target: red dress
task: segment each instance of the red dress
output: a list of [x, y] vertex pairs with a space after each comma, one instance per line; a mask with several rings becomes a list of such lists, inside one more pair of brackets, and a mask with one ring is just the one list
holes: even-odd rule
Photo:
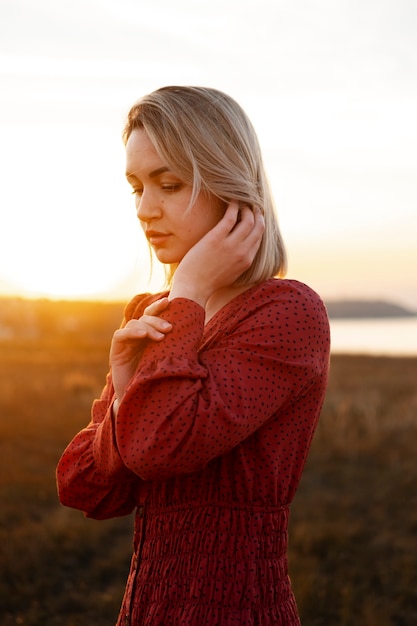
[[[115, 420], [111, 413], [113, 391], [110, 375], [100, 399], [93, 403], [91, 423], [75, 437], [64, 452], [56, 470], [60, 501], [98, 519], [126, 515], [136, 509], [133, 559], [118, 624], [160, 626], [294, 626], [300, 623], [287, 571], [287, 533], [289, 506], [296, 490], [324, 398], [328, 373], [330, 335], [326, 309], [316, 293], [300, 282], [272, 278], [238, 295], [204, 326], [204, 310], [193, 301], [175, 298], [161, 316], [172, 322], [173, 329], [162, 342], [147, 343], [139, 366], [128, 387]], [[159, 296], [141, 295], [126, 307], [126, 319], [141, 317], [144, 308]]]

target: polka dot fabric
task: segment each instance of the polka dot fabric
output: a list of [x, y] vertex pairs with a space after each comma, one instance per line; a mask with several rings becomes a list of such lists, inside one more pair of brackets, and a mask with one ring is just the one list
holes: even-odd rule
[[[118, 624], [153, 626], [294, 626], [299, 624], [296, 603], [291, 590], [287, 564], [287, 534], [289, 507], [298, 485], [324, 398], [328, 374], [330, 335], [325, 307], [315, 292], [298, 281], [271, 279], [240, 294], [204, 325], [204, 310], [193, 301], [179, 298], [172, 301], [162, 316], [173, 324], [173, 329], [161, 343], [146, 343], [139, 366], [126, 391], [115, 420], [111, 413], [113, 391], [110, 374], [100, 399], [93, 404], [91, 423], [73, 439], [63, 454], [56, 472], [61, 503], [83, 510], [88, 516], [100, 519], [126, 514], [136, 509], [134, 555]], [[136, 297], [126, 308], [126, 320], [140, 317], [150, 302], [162, 296], [149, 294]]]

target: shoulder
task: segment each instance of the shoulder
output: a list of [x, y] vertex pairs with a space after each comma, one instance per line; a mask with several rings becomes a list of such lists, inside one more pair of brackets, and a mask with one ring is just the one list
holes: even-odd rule
[[326, 308], [320, 296], [309, 286], [299, 281], [288, 279], [271, 279], [258, 286], [253, 295], [258, 305], [248, 317], [252, 322], [253, 326], [258, 328], [270, 345], [274, 347], [282, 357], [292, 361], [300, 360], [306, 362], [314, 362], [318, 372], [328, 367], [328, 357], [330, 349], [330, 327]]
[[253, 289], [247, 303], [246, 320], [252, 320], [253, 325], [257, 322], [269, 328], [270, 335], [286, 336], [291, 339], [303, 342], [321, 342], [326, 345], [330, 343], [330, 332], [329, 321], [326, 308], [320, 296], [309, 286], [299, 281], [288, 279], [274, 279], [265, 281]]
[[131, 319], [136, 319], [142, 316], [144, 311], [149, 305], [167, 295], [167, 291], [154, 294], [148, 293], [141, 294], [134, 296], [126, 306], [124, 310], [124, 321], [125, 323]]
[[310, 312], [327, 318], [327, 313], [326, 308], [320, 296], [309, 286], [299, 281], [291, 279], [286, 279], [272, 278], [254, 287], [251, 294], [254, 306], [267, 306], [278, 307], [282, 312], [291, 310], [293, 311], [297, 310]]

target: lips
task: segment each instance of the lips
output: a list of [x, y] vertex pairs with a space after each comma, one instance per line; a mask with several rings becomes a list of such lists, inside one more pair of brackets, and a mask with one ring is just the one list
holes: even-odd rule
[[161, 244], [166, 241], [166, 240], [169, 236], [169, 234], [157, 231], [151, 230], [145, 231], [145, 235], [151, 245], [156, 245]]

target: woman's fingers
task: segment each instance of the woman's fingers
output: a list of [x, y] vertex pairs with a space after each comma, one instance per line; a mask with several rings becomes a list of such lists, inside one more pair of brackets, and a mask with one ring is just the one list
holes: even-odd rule
[[264, 218], [261, 210], [257, 207], [252, 208], [244, 204], [241, 209], [241, 213], [240, 220], [227, 238], [227, 244], [232, 251], [238, 264], [242, 272], [250, 267], [255, 257], [261, 243], [265, 228]]
[[227, 237], [233, 230], [236, 226], [239, 220], [240, 209], [239, 204], [237, 200], [232, 200], [228, 205], [224, 214], [220, 221], [209, 231], [205, 237], [209, 238], [218, 239], [223, 239]]
[[159, 315], [162, 311], [166, 309], [169, 303], [169, 301], [168, 297], [164, 297], [154, 302], [147, 307], [146, 307], [144, 311], [144, 315]]
[[257, 241], [258, 237], [263, 235], [264, 229], [264, 219], [261, 210], [257, 207], [250, 207], [247, 205], [243, 205], [240, 210], [240, 219], [231, 233], [236, 238], [241, 237], [239, 238], [245, 239], [250, 236], [253, 240]]
[[143, 317], [136, 319], [132, 319], [128, 321], [124, 328], [116, 331], [115, 336], [118, 341], [128, 341], [140, 339], [147, 337], [154, 340], [162, 339], [166, 333], [172, 329], [172, 325], [158, 316], [168, 306], [169, 302], [168, 298], [164, 297], [148, 306], [144, 311]]
[[259, 207], [252, 207], [246, 204], [240, 203], [233, 199], [229, 204], [223, 218], [211, 232], [213, 237], [222, 237], [226, 240], [230, 238], [234, 242], [238, 242], [245, 239], [249, 236], [255, 242], [262, 237], [264, 230], [264, 220], [262, 212]]
[[163, 339], [164, 335], [172, 329], [172, 325], [168, 322], [159, 317], [145, 314], [139, 319], [130, 320], [122, 330], [116, 332], [120, 333], [118, 339], [121, 341], [128, 341], [134, 339], [140, 339], [146, 337], [155, 340]]
[[146, 307], [144, 315], [141, 318], [129, 320], [124, 327], [116, 331], [113, 336], [110, 351], [110, 363], [112, 371], [112, 378], [116, 395], [119, 399], [123, 396], [125, 389], [135, 372], [145, 345], [143, 340], [161, 341], [172, 328], [170, 323], [158, 316], [167, 306], [169, 302], [166, 297]]

